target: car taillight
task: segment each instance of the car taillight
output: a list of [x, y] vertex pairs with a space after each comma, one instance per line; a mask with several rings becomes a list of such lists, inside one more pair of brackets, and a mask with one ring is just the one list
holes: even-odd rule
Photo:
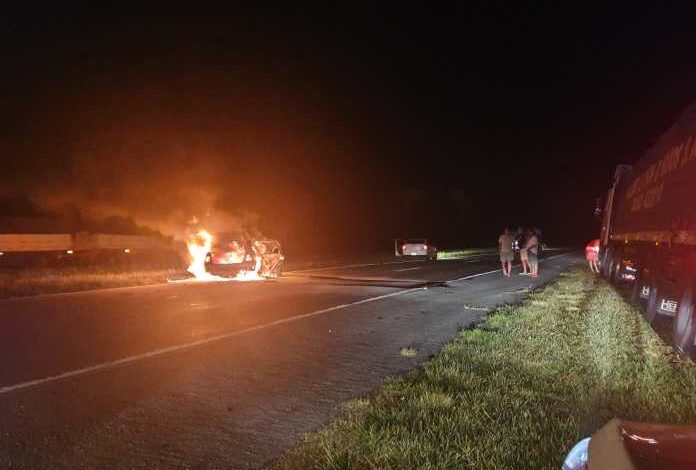
[[427, 245], [423, 245], [423, 249], [426, 250], [427, 250], [428, 246]]
[[402, 252], [406, 250], [406, 245], [404, 245], [406, 244], [402, 245]]
[[245, 258], [244, 256], [245, 261], [252, 261], [252, 257], [251, 254], [247, 254], [249, 253], [245, 254]]

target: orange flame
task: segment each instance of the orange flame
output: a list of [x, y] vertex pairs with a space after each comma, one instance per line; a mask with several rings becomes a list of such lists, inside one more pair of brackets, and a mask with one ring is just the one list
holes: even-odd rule
[[241, 271], [233, 278], [228, 278], [215, 275], [206, 270], [206, 259], [212, 248], [213, 237], [206, 229], [201, 229], [187, 238], [187, 248], [191, 258], [191, 262], [186, 270], [193, 275], [196, 280], [207, 281], [229, 281], [233, 280], [240, 281], [252, 281], [265, 280], [258, 273], [261, 263], [261, 258], [256, 256], [256, 263], [254, 271]]
[[192, 235], [187, 241], [187, 248], [191, 258], [191, 262], [187, 269], [188, 272], [194, 275], [197, 280], [214, 280], [219, 276], [215, 276], [207, 272], [205, 265], [206, 258], [212, 247], [212, 236], [208, 231], [201, 229]]

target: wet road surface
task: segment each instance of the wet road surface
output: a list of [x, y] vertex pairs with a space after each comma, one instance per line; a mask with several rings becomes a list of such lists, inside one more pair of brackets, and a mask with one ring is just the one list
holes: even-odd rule
[[[258, 282], [183, 283], [0, 300], [0, 468], [254, 468], [264, 465], [292, 447], [303, 434], [316, 429], [340, 413], [340, 402], [376, 389], [386, 378], [414, 367], [456, 334], [456, 330], [481, 320], [492, 306], [522, 299], [531, 287], [546, 282], [580, 258], [576, 255], [552, 253], [541, 265], [539, 279], [517, 276], [507, 279], [500, 276], [495, 255], [436, 262], [415, 261], [341, 267], [292, 272], [278, 280]], [[418, 351], [417, 357], [401, 357], [399, 350], [410, 345]]]

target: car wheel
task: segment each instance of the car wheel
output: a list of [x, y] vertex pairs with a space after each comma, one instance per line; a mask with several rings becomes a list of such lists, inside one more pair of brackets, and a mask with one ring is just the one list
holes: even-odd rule
[[694, 342], [696, 335], [696, 322], [694, 318], [694, 303], [693, 288], [690, 286], [686, 288], [679, 304], [676, 317], [673, 324], [673, 341], [675, 346], [681, 351], [687, 354], [692, 354], [694, 351]]

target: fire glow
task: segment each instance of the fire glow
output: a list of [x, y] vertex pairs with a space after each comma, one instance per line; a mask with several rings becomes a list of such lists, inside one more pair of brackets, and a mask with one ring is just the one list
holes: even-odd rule
[[214, 275], [206, 270], [206, 258], [211, 251], [213, 243], [213, 237], [206, 229], [201, 229], [187, 237], [186, 242], [191, 261], [189, 265], [187, 271], [194, 276], [194, 281], [259, 281], [265, 279], [257, 273], [260, 267], [260, 258], [256, 257], [255, 269], [252, 271], [241, 271], [234, 277], [226, 277]]

